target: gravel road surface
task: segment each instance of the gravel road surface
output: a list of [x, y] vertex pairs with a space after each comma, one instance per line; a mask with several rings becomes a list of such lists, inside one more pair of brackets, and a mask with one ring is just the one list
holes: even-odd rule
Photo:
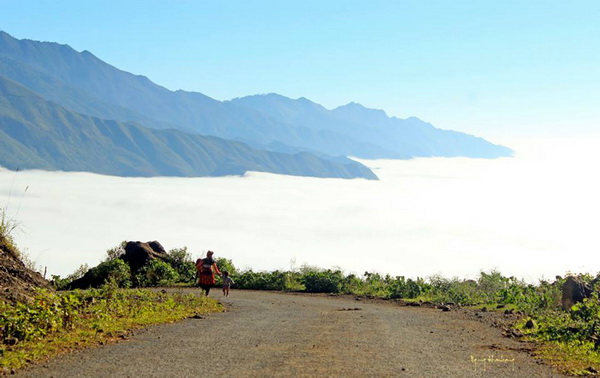
[[210, 315], [200, 319], [188, 319], [178, 323], [151, 327], [122, 342], [89, 349], [58, 358], [47, 363], [17, 372], [17, 376], [42, 377], [176, 377], [229, 376], [233, 377], [304, 376], [362, 377], [371, 376], [442, 377], [548, 377], [561, 376], [549, 367], [538, 363], [527, 352], [527, 344], [500, 336], [500, 330], [469, 318], [459, 311], [443, 312], [435, 309], [404, 307], [381, 301], [358, 301], [351, 297], [244, 291], [233, 290], [230, 297], [222, 298], [219, 291], [210, 294], [223, 301], [229, 311]]

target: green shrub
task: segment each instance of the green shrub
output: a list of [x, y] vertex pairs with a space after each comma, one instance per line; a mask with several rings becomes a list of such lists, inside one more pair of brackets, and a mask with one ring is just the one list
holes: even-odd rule
[[53, 276], [53, 283], [56, 288], [61, 289], [86, 288], [97, 288], [109, 282], [113, 282], [120, 287], [127, 288], [132, 286], [132, 278], [129, 265], [119, 258], [112, 260], [107, 260], [101, 263], [97, 266], [88, 270], [81, 277], [83, 282], [76, 281], [87, 266], [83, 265], [76, 271], [65, 279], [61, 279], [60, 276]]
[[584, 299], [584, 301], [573, 306], [570, 312], [562, 311], [548, 311], [534, 316], [537, 327], [530, 332], [540, 340], [571, 343], [589, 346], [594, 349], [599, 349], [600, 345], [600, 303], [595, 292], [591, 298]]
[[328, 270], [323, 271], [311, 271], [306, 273], [300, 278], [300, 282], [304, 285], [307, 292], [322, 293], [340, 293], [344, 282], [344, 277], [341, 271], [337, 270], [336, 271]]
[[275, 271], [271, 272], [256, 272], [249, 270], [239, 274], [233, 278], [235, 281], [238, 288], [257, 290], [286, 290], [286, 272]]
[[131, 273], [129, 265], [120, 259], [115, 259], [101, 264], [97, 267], [100, 272], [102, 276], [107, 277], [103, 282], [113, 281], [120, 287], [126, 288], [131, 286]]
[[149, 262], [140, 269], [136, 276], [138, 286], [143, 287], [169, 286], [175, 283], [179, 280], [179, 275], [171, 265], [163, 261], [156, 259]]
[[237, 269], [234, 265], [232, 261], [232, 260], [225, 258], [218, 258], [216, 261], [217, 266], [221, 272], [226, 271], [232, 276], [238, 274], [238, 270]]
[[191, 285], [195, 284], [197, 276], [197, 272], [195, 264], [192, 262], [186, 262], [176, 267], [175, 271], [176, 271], [178, 275], [178, 282], [185, 283]]
[[194, 284], [196, 279], [196, 269], [195, 264], [190, 253], [188, 251], [186, 246], [182, 248], [171, 249], [168, 253], [170, 259], [169, 263], [172, 267], [178, 274], [178, 281], [190, 284]]
[[407, 279], [403, 276], [399, 276], [392, 280], [387, 288], [387, 297], [391, 298], [395, 298], [414, 299], [422, 296], [426, 294], [430, 291], [430, 285], [426, 283], [422, 278], [417, 278], [417, 280]]
[[96, 267], [89, 270], [97, 277], [95, 281], [99, 283], [93, 287], [98, 287], [110, 281], [113, 281], [120, 287], [126, 288], [131, 287], [132, 283], [131, 271], [129, 265], [120, 259], [115, 259], [113, 260], [109, 260], [101, 263]]
[[342, 284], [342, 292], [347, 293], [362, 294], [364, 290], [364, 284], [362, 280], [357, 276], [353, 274], [349, 274], [348, 276], [344, 277]]
[[392, 278], [388, 275], [384, 277], [377, 273], [365, 272], [363, 276], [364, 278], [363, 289], [361, 294], [367, 295], [371, 295], [377, 297], [387, 297], [387, 289]]

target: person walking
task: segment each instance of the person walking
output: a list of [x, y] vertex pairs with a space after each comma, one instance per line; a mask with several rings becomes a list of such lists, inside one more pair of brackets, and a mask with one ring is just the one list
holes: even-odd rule
[[223, 295], [227, 297], [229, 296], [231, 285], [235, 284], [235, 283], [227, 271], [223, 271], [222, 273], [223, 287]]
[[208, 251], [206, 258], [202, 259], [198, 259], [196, 262], [196, 268], [198, 272], [198, 284], [202, 290], [204, 290], [206, 296], [208, 296], [211, 288], [215, 285], [215, 274], [222, 275], [213, 257], [214, 253], [213, 251]]

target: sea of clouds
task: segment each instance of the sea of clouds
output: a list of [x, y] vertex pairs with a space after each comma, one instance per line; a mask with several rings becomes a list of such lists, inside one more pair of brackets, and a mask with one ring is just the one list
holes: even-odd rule
[[84, 263], [95, 267], [105, 256], [105, 251], [125, 240], [158, 240], [167, 250], [186, 246], [195, 258], [211, 249], [218, 256], [230, 258], [237, 267], [258, 270], [289, 269], [305, 264], [361, 274], [366, 271], [413, 277], [440, 274], [447, 277], [474, 278], [482, 270], [499, 269], [504, 275], [513, 275], [530, 281], [562, 275], [568, 272], [600, 272], [600, 178], [596, 168], [600, 158], [600, 139], [558, 139], [510, 146], [518, 150], [516, 157], [499, 159], [427, 158], [400, 161], [382, 160], [361, 161], [379, 175], [380, 181], [305, 178], [252, 172], [242, 177], [203, 178], [122, 178], [83, 173], [28, 171], [14, 172], [0, 168], [0, 204], [20, 225], [14, 236], [19, 247], [50, 274], [67, 275]]

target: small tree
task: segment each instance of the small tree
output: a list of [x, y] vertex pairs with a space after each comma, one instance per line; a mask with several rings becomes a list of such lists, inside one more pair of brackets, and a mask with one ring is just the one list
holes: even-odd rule
[[116, 259], [122, 257], [125, 253], [125, 247], [127, 243], [127, 241], [122, 241], [120, 244], [114, 247], [107, 250], [106, 253], [107, 257], [106, 255], [105, 261], [108, 261]]
[[71, 281], [81, 278], [90, 269], [88, 265], [89, 264], [81, 264], [74, 272], [67, 276], [67, 278]]

